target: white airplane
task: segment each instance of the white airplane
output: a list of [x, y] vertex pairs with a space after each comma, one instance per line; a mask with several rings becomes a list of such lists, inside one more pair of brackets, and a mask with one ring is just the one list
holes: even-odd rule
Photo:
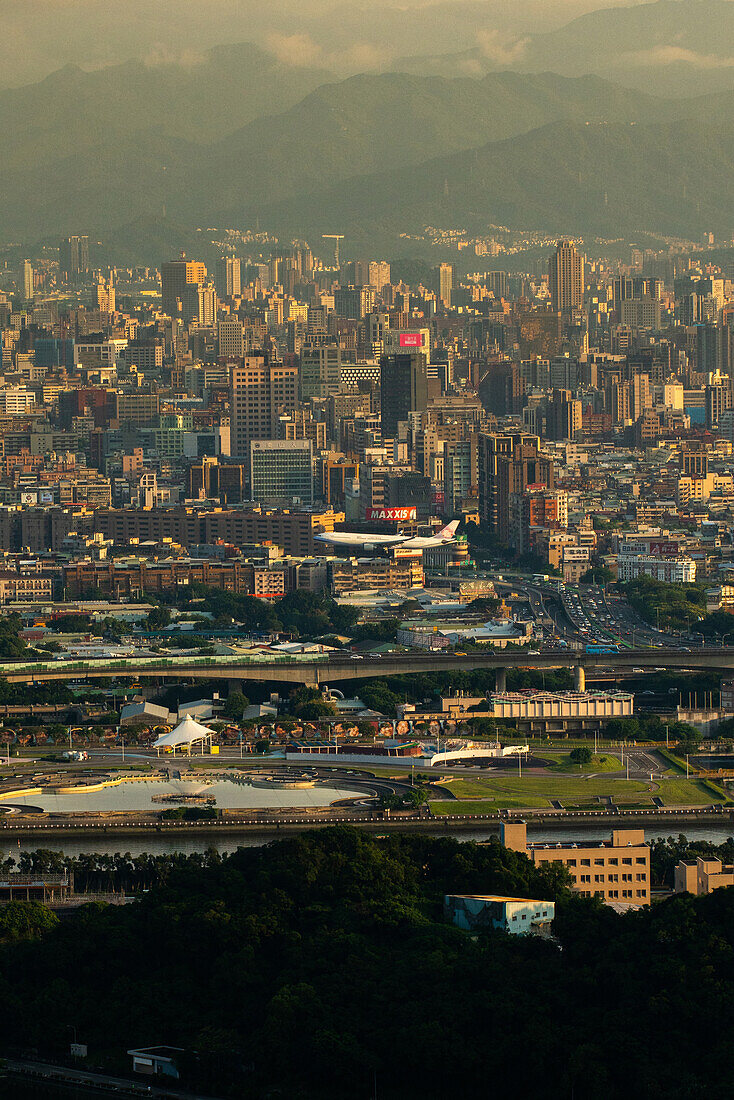
[[401, 535], [388, 535], [348, 532], [332, 532], [315, 535], [314, 540], [337, 546], [342, 545], [352, 545], [370, 549], [393, 546], [419, 550], [430, 549], [456, 543], [455, 535], [460, 521], [456, 520], [443, 527], [435, 536], [424, 537]]

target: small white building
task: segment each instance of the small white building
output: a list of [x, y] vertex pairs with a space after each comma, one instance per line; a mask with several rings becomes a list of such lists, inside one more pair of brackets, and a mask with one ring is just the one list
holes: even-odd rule
[[474, 932], [489, 929], [497, 929], [512, 934], [548, 934], [555, 914], [554, 901], [517, 898], [495, 895], [446, 895], [444, 899], [444, 915], [461, 929]]

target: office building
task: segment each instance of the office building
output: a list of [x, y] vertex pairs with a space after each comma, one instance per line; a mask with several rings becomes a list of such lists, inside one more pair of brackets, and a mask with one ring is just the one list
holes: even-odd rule
[[380, 363], [381, 421], [383, 438], [393, 438], [397, 435], [398, 425], [401, 421], [407, 422], [411, 412], [425, 412], [428, 404], [428, 383], [426, 367], [426, 357], [420, 353], [399, 353], [382, 356]]
[[270, 361], [263, 355], [244, 356], [243, 364], [232, 367], [230, 377], [230, 400], [231, 454], [249, 459], [251, 440], [264, 440], [276, 438], [277, 424], [280, 415], [294, 412], [297, 402], [298, 380], [298, 370], [296, 366]]
[[549, 262], [549, 286], [552, 310], [567, 316], [582, 306], [584, 291], [584, 261], [572, 241], [559, 241], [555, 252]]
[[311, 505], [313, 501], [313, 448], [310, 440], [250, 440], [250, 490], [252, 499], [263, 503], [289, 505]]
[[180, 259], [162, 264], [161, 271], [162, 309], [169, 317], [176, 317], [180, 313], [186, 288], [192, 286], [202, 286], [207, 281], [207, 270], [204, 264], [200, 262], [187, 261], [183, 253]]
[[608, 841], [561, 843], [527, 842], [527, 825], [520, 821], [505, 821], [500, 823], [500, 840], [505, 847], [526, 854], [538, 868], [559, 863], [567, 868], [575, 891], [586, 897], [598, 896], [607, 904], [643, 906], [650, 903], [650, 849], [646, 843], [643, 829], [614, 829]]

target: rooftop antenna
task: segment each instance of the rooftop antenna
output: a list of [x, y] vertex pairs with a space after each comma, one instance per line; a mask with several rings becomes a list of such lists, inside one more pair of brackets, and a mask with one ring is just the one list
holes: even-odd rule
[[339, 244], [340, 240], [344, 239], [344, 234], [323, 234], [321, 239], [330, 239], [334, 240], [334, 254], [335, 266], [338, 270], [340, 266], [340, 248]]

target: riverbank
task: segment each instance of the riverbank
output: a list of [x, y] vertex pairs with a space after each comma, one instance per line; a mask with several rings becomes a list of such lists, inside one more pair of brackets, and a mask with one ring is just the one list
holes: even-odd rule
[[532, 826], [553, 830], [565, 830], [570, 826], [613, 827], [628, 826], [673, 828], [684, 833], [686, 825], [701, 823], [731, 824], [734, 832], [734, 810], [718, 806], [688, 808], [662, 808], [646, 810], [541, 811], [532, 809], [514, 811], [510, 813], [443, 815], [436, 817], [419, 814], [348, 813], [344, 812], [270, 816], [224, 815], [219, 819], [198, 821], [162, 820], [152, 815], [117, 816], [112, 817], [85, 813], [84, 817], [35, 820], [29, 817], [17, 817], [0, 822], [0, 847], [5, 839], [12, 843], [18, 838], [49, 839], [53, 838], [108, 837], [193, 837], [223, 835], [240, 835], [254, 838], [279, 836], [337, 824], [348, 824], [373, 832], [416, 831], [444, 835], [475, 831], [479, 828], [498, 833], [501, 821], [522, 819]]

